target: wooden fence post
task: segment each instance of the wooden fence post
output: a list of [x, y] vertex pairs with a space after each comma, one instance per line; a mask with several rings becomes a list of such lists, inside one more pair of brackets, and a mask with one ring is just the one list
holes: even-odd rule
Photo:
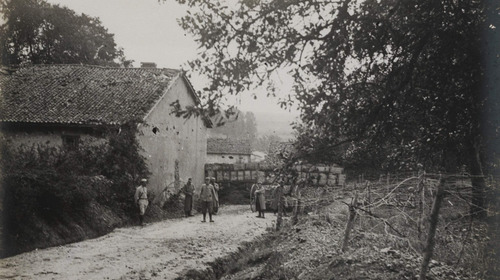
[[293, 213], [292, 223], [295, 224], [293, 225], [297, 224], [298, 220], [298, 214], [301, 204], [301, 196], [300, 192], [298, 192], [295, 203]]
[[293, 225], [297, 224], [298, 220], [298, 214], [300, 202], [301, 196], [299, 186], [300, 188], [300, 183], [297, 183], [295, 187], [294, 195], [296, 199], [295, 202], [293, 212], [292, 223]]
[[369, 213], [371, 213], [370, 207], [371, 203], [371, 184], [368, 183], [368, 180], [367, 182], [367, 189], [368, 193], [367, 197], [368, 201], [368, 205], [367, 203], [368, 208], [367, 208]]
[[419, 182], [419, 186], [418, 191], [420, 191], [420, 199], [419, 206], [420, 216], [418, 220], [418, 226], [417, 224], [418, 233], [418, 237], [420, 238], [423, 225], [423, 224], [425, 220], [425, 189], [424, 178], [422, 174], [422, 178]]
[[429, 263], [432, 257], [435, 243], [435, 234], [437, 226], [441, 204], [445, 194], [445, 179], [441, 178], [438, 186], [436, 196], [433, 203], [430, 219], [429, 231], [428, 232], [427, 240], [420, 272], [419, 280], [426, 280], [426, 275], [428, 268]]
[[355, 206], [356, 206], [358, 196], [357, 191], [354, 198], [354, 199], [348, 207], [349, 207], [349, 214], [346, 226], [343, 243], [341, 250], [344, 252], [347, 250], [347, 247], [349, 239], [350, 233], [353, 227], [356, 214]]
[[277, 188], [278, 195], [277, 193], [278, 199], [278, 213], [276, 226], [276, 230], [279, 231], [281, 229], [282, 223], [283, 217], [282, 219], [283, 213], [283, 205], [282, 201], [283, 197], [283, 182], [280, 182], [279, 186]]

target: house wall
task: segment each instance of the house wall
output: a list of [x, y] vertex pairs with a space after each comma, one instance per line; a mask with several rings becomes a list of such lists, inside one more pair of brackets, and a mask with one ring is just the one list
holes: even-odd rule
[[207, 154], [207, 158], [206, 163], [223, 163], [227, 164], [240, 163], [247, 163], [251, 162], [251, 155], [228, 154]]
[[[201, 117], [181, 118], [170, 115], [172, 102], [179, 100], [180, 106], [194, 105], [195, 101], [190, 94], [187, 84], [182, 78], [178, 78], [173, 83], [166, 94], [147, 117], [144, 123], [139, 128], [140, 132], [138, 138], [140, 144], [143, 149], [143, 154], [147, 159], [151, 173], [148, 188], [156, 194], [155, 203], [164, 198], [168, 194], [164, 190], [175, 193], [190, 176], [198, 191], [204, 179], [204, 166], [206, 158], [207, 129]], [[176, 186], [176, 168], [180, 183]]]
[[92, 144], [97, 145], [105, 142], [107, 140], [89, 134], [89, 132], [83, 129], [58, 127], [46, 127], [41, 125], [36, 127], [21, 127], [14, 129], [9, 129], [1, 131], [1, 138], [0, 142], [3, 141], [6, 143], [15, 147], [25, 146], [30, 147], [38, 145], [42, 145], [50, 147], [63, 147], [63, 136], [70, 135], [78, 135], [80, 139], [80, 144]]

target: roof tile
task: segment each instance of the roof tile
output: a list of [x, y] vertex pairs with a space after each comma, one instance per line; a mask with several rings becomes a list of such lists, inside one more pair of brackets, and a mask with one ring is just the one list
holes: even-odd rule
[[60, 123], [91, 124], [91, 123], [120, 124], [144, 118], [162, 96], [170, 84], [183, 74], [181, 70], [148, 68], [113, 68], [84, 65], [37, 65], [22, 68], [10, 75], [0, 74], [1, 89], [0, 96], [0, 121], [7, 122]]

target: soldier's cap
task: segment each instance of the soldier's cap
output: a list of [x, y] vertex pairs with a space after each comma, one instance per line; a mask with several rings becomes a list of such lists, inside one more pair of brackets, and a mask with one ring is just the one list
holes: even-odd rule
[[147, 179], [143, 178], [142, 180], [141, 178], [141, 182], [147, 182]]
[[210, 180], [210, 177], [206, 177], [205, 180]]

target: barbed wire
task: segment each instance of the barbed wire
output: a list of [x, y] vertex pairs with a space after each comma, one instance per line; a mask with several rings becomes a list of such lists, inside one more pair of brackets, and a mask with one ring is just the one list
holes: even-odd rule
[[[381, 185], [390, 191], [382, 197], [376, 198], [375, 201], [363, 205], [365, 207], [374, 209], [386, 205], [393, 205], [402, 212], [405, 211], [396, 205], [389, 203], [391, 199], [396, 200], [393, 196], [397, 190], [401, 188], [410, 181], [417, 180], [422, 186], [418, 188], [413, 188], [413, 192], [407, 193], [408, 197], [402, 205], [403, 207], [407, 207], [412, 197], [416, 197], [416, 194], [422, 191], [422, 188], [427, 188], [429, 192], [433, 195], [433, 189], [436, 188], [439, 182], [439, 178], [443, 179], [446, 184], [454, 187], [454, 190], [447, 188], [447, 193], [455, 196], [468, 203], [469, 206], [474, 206], [477, 210], [487, 211], [488, 209], [475, 204], [463, 197], [468, 196], [472, 188], [471, 184], [458, 186], [455, 182], [450, 182], [446, 179], [454, 178], [464, 180], [474, 178], [486, 178], [491, 179], [496, 177], [494, 176], [473, 176], [466, 174], [456, 174], [428, 173], [424, 172], [419, 176], [414, 176], [400, 180], [399, 182], [391, 184], [387, 184], [383, 182], [374, 182], [367, 180], [362, 183], [354, 183], [352, 190], [356, 192], [366, 191], [368, 187], [380, 187], [369, 190], [374, 196], [378, 196], [382, 195], [376, 191], [382, 189]], [[335, 198], [326, 196], [322, 198], [320, 194], [316, 194], [316, 197], [312, 198], [301, 197], [301, 207], [307, 207], [322, 206], [327, 202], [331, 202]], [[409, 174], [414, 175], [415, 172], [403, 172], [398, 175]], [[423, 207], [428, 207], [430, 204], [423, 201]], [[310, 187], [312, 186], [302, 186], [301, 189]], [[291, 196], [296, 200], [298, 200], [298, 198]], [[365, 185], [360, 188], [358, 185]]]

